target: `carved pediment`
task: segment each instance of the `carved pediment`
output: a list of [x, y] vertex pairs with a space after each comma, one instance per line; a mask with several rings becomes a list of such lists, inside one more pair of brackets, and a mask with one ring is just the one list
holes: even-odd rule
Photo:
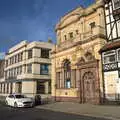
[[61, 28], [66, 26], [72, 23], [73, 22], [77, 21], [78, 20], [79, 20], [80, 15], [78, 14], [73, 14], [67, 17], [63, 20], [61, 22], [59, 27]]
[[84, 55], [87, 61], [94, 61], [95, 59], [95, 57], [91, 54], [93, 53], [87, 52], [86, 51], [85, 55]]
[[77, 64], [75, 65], [80, 65], [84, 63], [85, 63], [85, 59], [82, 57], [81, 56], [78, 60]]

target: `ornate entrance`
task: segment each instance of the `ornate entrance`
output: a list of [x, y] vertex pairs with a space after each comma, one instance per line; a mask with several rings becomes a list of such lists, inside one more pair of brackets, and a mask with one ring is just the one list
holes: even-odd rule
[[[79, 84], [80, 97], [80, 102], [82, 103], [86, 103], [99, 104], [100, 102], [100, 92], [99, 77], [99, 61], [94, 58], [90, 56], [88, 60], [87, 58], [87, 62], [84, 58], [80, 58], [80, 60], [77, 65], [78, 67], [79, 72], [79, 76], [80, 80], [79, 79], [80, 85]], [[93, 59], [90, 59], [91, 58]]]
[[85, 73], [84, 74], [82, 79], [84, 82], [83, 86], [84, 84], [83, 88], [85, 89], [83, 89], [84, 93], [84, 102], [87, 102], [88, 103], [92, 101], [95, 97], [95, 77], [93, 73], [94, 72], [89, 71]]

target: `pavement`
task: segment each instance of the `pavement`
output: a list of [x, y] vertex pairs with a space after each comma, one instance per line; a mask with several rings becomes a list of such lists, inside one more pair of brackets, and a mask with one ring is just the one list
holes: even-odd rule
[[7, 106], [0, 104], [0, 120], [111, 120], [109, 119], [99, 118], [86, 116], [82, 115], [76, 115], [68, 113], [58, 112], [56, 112], [48, 110], [43, 109], [29, 108], [15, 108]]
[[53, 103], [42, 105], [37, 106], [36, 108], [41, 109], [55, 111], [61, 112], [70, 113], [78, 115], [92, 116], [100, 118], [98, 117], [100, 117], [113, 120], [120, 120], [120, 105], [97, 105], [87, 104], [83, 104], [68, 102], [56, 102], [54, 103]]

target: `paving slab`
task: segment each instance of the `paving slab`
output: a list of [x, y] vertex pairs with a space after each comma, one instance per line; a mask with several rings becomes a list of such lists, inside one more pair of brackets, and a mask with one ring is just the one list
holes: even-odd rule
[[46, 109], [48, 109], [49, 110], [63, 112], [75, 114], [84, 115], [90, 116], [101, 117], [108, 118], [114, 120], [120, 120], [120, 105], [97, 105], [87, 104], [83, 104], [68, 102], [57, 102], [53, 103], [44, 105], [40, 105], [35, 108]]

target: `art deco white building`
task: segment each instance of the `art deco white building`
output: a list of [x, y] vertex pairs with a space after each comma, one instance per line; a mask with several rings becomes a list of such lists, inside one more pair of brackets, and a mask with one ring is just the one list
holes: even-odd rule
[[5, 76], [5, 83], [2, 83], [4, 88], [0, 88], [3, 89], [3, 93], [7, 93], [5, 94], [12, 93], [22, 93], [27, 95], [32, 96], [36, 94], [46, 94], [50, 93], [51, 89], [50, 87], [51, 81], [51, 67], [50, 52], [53, 46], [55, 46], [51, 43], [45, 42], [40, 42], [36, 41], [29, 43], [27, 41], [23, 41], [11, 48], [9, 50], [6, 56], [5, 57], [5, 73], [4, 78]]

